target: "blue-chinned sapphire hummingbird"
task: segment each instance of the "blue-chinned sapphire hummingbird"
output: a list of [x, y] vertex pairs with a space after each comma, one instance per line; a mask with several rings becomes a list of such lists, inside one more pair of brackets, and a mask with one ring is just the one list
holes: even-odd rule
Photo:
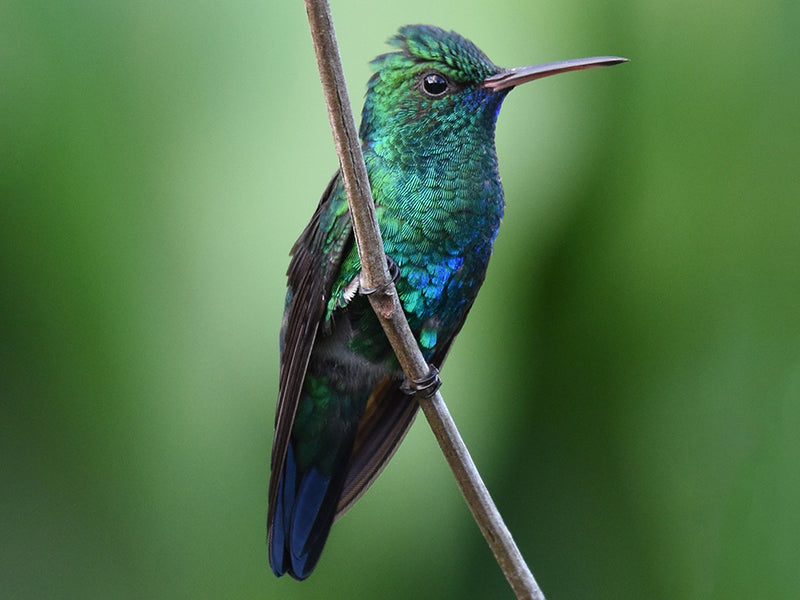
[[[405, 26], [389, 41], [397, 50], [375, 58], [363, 109], [360, 136], [385, 251], [395, 270], [397, 293], [423, 354], [433, 367], [440, 367], [482, 284], [505, 203], [494, 145], [495, 120], [505, 96], [517, 85], [554, 74], [624, 62], [624, 57], [596, 57], [511, 69], [498, 68], [473, 44], [456, 33], [429, 26]], [[403, 385], [403, 374], [372, 309], [360, 289], [360, 267], [341, 179], [338, 172], [329, 184], [311, 220], [292, 249], [285, 308], [280, 335], [281, 356], [279, 390], [271, 464], [268, 518], [269, 562], [275, 574], [304, 579], [313, 571], [334, 521], [364, 493], [390, 459], [414, 419], [418, 404]]]

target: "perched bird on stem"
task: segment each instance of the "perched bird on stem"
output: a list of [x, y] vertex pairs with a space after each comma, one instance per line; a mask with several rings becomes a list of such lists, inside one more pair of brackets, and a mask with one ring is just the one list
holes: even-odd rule
[[[510, 69], [497, 68], [474, 44], [455, 33], [430, 26], [405, 26], [389, 42], [398, 49], [373, 60], [374, 74], [369, 81], [359, 132], [385, 251], [395, 278], [398, 296], [424, 356], [435, 369], [440, 367], [482, 284], [503, 212], [504, 201], [494, 144], [495, 120], [505, 96], [517, 85], [554, 74], [625, 62], [619, 57], [597, 57]], [[280, 338], [281, 353], [280, 384], [272, 452], [268, 518], [269, 562], [276, 576], [288, 573], [297, 580], [308, 577], [318, 561], [333, 522], [362, 495], [390, 459], [414, 419], [418, 405], [366, 296], [360, 280], [360, 266], [342, 183], [337, 172], [323, 194], [314, 216], [292, 249], [285, 309]]]

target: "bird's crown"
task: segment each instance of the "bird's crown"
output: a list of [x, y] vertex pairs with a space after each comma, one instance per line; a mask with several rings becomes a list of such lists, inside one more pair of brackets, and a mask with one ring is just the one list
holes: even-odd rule
[[409, 67], [427, 63], [445, 71], [453, 80], [463, 84], [476, 83], [500, 70], [481, 50], [470, 41], [455, 32], [428, 25], [408, 25], [403, 27], [389, 40], [389, 44], [398, 48], [398, 51], [381, 55], [372, 61], [373, 68], [378, 72], [384, 69]]

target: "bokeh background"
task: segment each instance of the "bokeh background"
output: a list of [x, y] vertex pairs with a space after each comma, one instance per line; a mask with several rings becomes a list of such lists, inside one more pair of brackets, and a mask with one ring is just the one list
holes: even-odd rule
[[[510, 591], [478, 532], [422, 418], [372, 490], [336, 525], [317, 571], [303, 584], [270, 575], [264, 538], [268, 460], [278, 371], [277, 338], [289, 251], [336, 165], [302, 2], [5, 1], [0, 8], [0, 594], [6, 599], [81, 598], [510, 598]], [[359, 110], [371, 59], [400, 24], [426, 22], [458, 30], [506, 66], [601, 54], [627, 55], [628, 65], [550, 78], [513, 91], [501, 113], [496, 139], [508, 209], [484, 288], [443, 372], [445, 396], [485, 479], [544, 591], [551, 598], [646, 599], [797, 598], [800, 594], [800, 258], [800, 6], [795, 2], [520, 2], [512, 0], [381, 3], [335, 0], [333, 11], [353, 103]]]

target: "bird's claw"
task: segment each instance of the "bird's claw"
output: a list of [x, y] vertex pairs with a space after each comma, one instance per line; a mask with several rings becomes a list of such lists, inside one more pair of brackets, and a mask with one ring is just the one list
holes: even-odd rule
[[414, 395], [419, 394], [424, 398], [430, 398], [434, 396], [442, 384], [438, 369], [429, 363], [429, 371], [428, 375], [420, 379], [415, 379], [410, 381], [406, 378], [400, 386], [401, 391], [408, 395]]
[[391, 285], [397, 281], [400, 275], [400, 271], [399, 267], [394, 259], [387, 255], [386, 258], [391, 281], [385, 284], [370, 288], [364, 288], [363, 285], [359, 284], [359, 293], [362, 295], [369, 295], [377, 293], [384, 293]]

